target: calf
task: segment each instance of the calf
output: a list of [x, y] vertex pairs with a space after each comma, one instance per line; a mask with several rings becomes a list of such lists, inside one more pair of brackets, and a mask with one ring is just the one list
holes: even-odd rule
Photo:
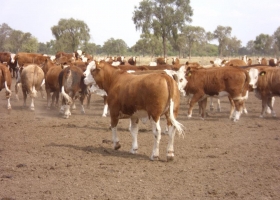
[[[155, 140], [153, 150], [150, 159], [154, 160], [158, 159], [159, 153], [159, 145], [161, 137], [160, 116], [165, 114], [167, 117], [167, 121], [171, 127], [168, 132], [169, 136], [169, 141], [167, 149], [167, 160], [172, 160], [174, 157], [174, 150], [173, 143], [176, 130], [181, 134], [183, 133], [183, 125], [176, 120], [178, 114], [180, 101], [180, 96], [177, 84], [171, 77], [166, 74], [152, 74], [134, 75], [118, 69], [105, 62], [96, 63], [92, 62], [88, 66], [90, 72], [96, 83], [100, 88], [105, 90], [108, 96], [107, 98], [110, 111], [111, 121], [111, 127], [113, 138], [114, 149], [118, 149], [121, 147], [117, 133], [117, 126], [119, 119], [126, 118], [131, 118], [131, 134], [133, 139], [131, 151], [130, 152], [134, 154], [137, 153], [138, 147], [137, 137], [138, 133], [138, 125], [139, 119], [150, 119], [152, 123], [152, 128]], [[84, 75], [89, 76], [89, 73]]]
[[6, 91], [7, 105], [7, 109], [11, 109], [10, 99], [11, 95], [12, 91], [11, 93], [11, 87], [12, 81], [11, 72], [10, 74], [9, 70], [6, 65], [0, 63], [0, 92], [4, 87]]

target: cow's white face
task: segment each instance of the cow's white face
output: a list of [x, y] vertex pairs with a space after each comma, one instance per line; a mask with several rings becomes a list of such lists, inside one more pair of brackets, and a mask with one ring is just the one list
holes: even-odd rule
[[94, 83], [95, 83], [95, 81], [91, 74], [91, 71], [97, 68], [96, 67], [95, 61], [91, 61], [88, 65], [84, 73], [83, 74], [85, 78], [84, 79], [84, 83], [87, 85]]
[[185, 76], [186, 74], [186, 69], [184, 65], [182, 66], [181, 66], [177, 72], [178, 81], [178, 85], [179, 91], [183, 94], [185, 94], [185, 90], [184, 90], [186, 86], [188, 81], [187, 80]]
[[14, 59], [16, 54], [11, 54], [11, 63], [14, 63], [15, 59]]
[[256, 89], [255, 88], [257, 87], [257, 83], [258, 79], [259, 70], [254, 68], [251, 68], [249, 71], [250, 81], [249, 85], [253, 87], [252, 88]]

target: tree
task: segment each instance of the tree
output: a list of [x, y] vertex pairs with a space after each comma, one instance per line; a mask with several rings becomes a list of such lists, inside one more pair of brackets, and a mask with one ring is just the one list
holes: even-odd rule
[[72, 18], [68, 19], [61, 19], [58, 23], [58, 25], [51, 27], [52, 34], [53, 34], [57, 41], [56, 46], [57, 50], [74, 52], [75, 51], [79, 49], [83, 43], [87, 43], [88, 42], [90, 38], [90, 33], [89, 35], [90, 30], [86, 23], [80, 20], [76, 20]]
[[201, 45], [207, 42], [206, 32], [205, 32], [204, 28], [197, 26], [185, 26], [182, 31], [183, 36], [186, 38], [186, 43], [188, 51], [188, 56], [190, 60], [192, 49], [193, 48], [195, 44], [201, 44]]
[[257, 36], [254, 42], [255, 48], [257, 50], [262, 54], [269, 54], [269, 53], [271, 49], [272, 41], [272, 37], [271, 37], [267, 34], [261, 34]]
[[22, 51], [30, 53], [33, 52], [37, 52], [39, 44], [38, 45], [38, 40], [34, 37], [30, 37], [30, 38], [24, 41], [23, 42], [21, 49]]
[[[25, 51], [23, 50], [27, 47], [25, 46], [23, 49], [23, 45], [27, 45], [28, 42], [34, 43], [35, 42], [34, 37], [32, 42], [32, 35], [29, 33], [24, 33], [21, 31], [17, 30], [13, 30], [11, 33], [8, 41], [11, 46], [10, 52], [11, 51], [16, 53], [20, 51]], [[35, 53], [37, 50], [35, 47], [34, 51]], [[32, 46], [34, 47], [36, 46]]]
[[228, 53], [229, 56], [237, 55], [238, 53], [239, 48], [241, 48], [241, 40], [239, 40], [235, 37], [231, 37], [233, 38], [228, 38], [226, 44], [226, 49]]
[[121, 39], [114, 40], [116, 39], [113, 38], [111, 38], [105, 42], [104, 43], [103, 48], [103, 52], [105, 52], [108, 56], [111, 55], [124, 55], [126, 52], [128, 48], [127, 44]]
[[230, 27], [217, 26], [216, 30], [214, 32], [214, 38], [218, 40], [219, 46], [218, 44], [219, 54], [221, 56], [223, 56], [223, 51], [225, 50], [226, 44], [226, 43], [231, 36], [231, 34], [232, 28]]
[[190, 5], [190, 0], [144, 0], [140, 2], [139, 7], [135, 7], [134, 10], [132, 19], [136, 27], [136, 30], [142, 30], [142, 33], [151, 33], [158, 37], [161, 37], [162, 41], [163, 49], [163, 53], [166, 57], [167, 45], [167, 41], [168, 37], [172, 37], [175, 41], [178, 36], [178, 31], [181, 31], [182, 27], [184, 26], [186, 22], [191, 22], [191, 16], [193, 15], [193, 11]]
[[7, 41], [12, 31], [12, 30], [6, 23], [2, 23], [4, 24], [0, 25], [0, 51], [5, 51], [9, 50], [4, 46], [6, 45], [6, 41]]

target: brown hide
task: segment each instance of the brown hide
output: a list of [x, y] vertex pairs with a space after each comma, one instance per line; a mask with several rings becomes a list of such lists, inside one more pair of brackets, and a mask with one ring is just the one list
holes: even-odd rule
[[5, 63], [9, 63], [11, 59], [11, 53], [7, 52], [0, 52], [0, 62], [2, 63], [7, 62]]
[[158, 121], [161, 115], [167, 112], [166, 107], [168, 107], [170, 98], [171, 97], [175, 103], [174, 108], [174, 115], [177, 116], [180, 102], [180, 96], [176, 83], [172, 78], [165, 74], [151, 74], [135, 75], [127, 73], [121, 70], [119, 70], [104, 62], [101, 62], [97, 65], [97, 69], [92, 71], [92, 74], [98, 86], [106, 91], [108, 95], [107, 99], [111, 117], [111, 127], [116, 127], [119, 118], [130, 116], [137, 110], [146, 110], [149, 116], [153, 118], [154, 121]]
[[167, 63], [167, 59], [168, 61], [167, 57], [165, 62], [165, 58], [161, 57], [157, 58], [156, 61], [157, 65], [166, 65]]
[[225, 66], [235, 66], [233, 67], [246, 66], [247, 65], [245, 61], [238, 59], [231, 59], [233, 60], [229, 60], [226, 64], [225, 62]]
[[128, 63], [131, 65], [137, 66], [136, 65], [136, 58], [137, 58], [136, 56], [134, 61], [132, 56], [131, 58], [128, 59]]
[[280, 96], [280, 70], [279, 68], [267, 67], [263, 67], [263, 68], [258, 71], [260, 71], [257, 83], [257, 88], [256, 90], [258, 91], [262, 98], [266, 98], [274, 96]]
[[[11, 92], [11, 88], [12, 80], [10, 72], [6, 65], [0, 63], [0, 92], [3, 89], [5, 89], [5, 84], [4, 84], [6, 80], [7, 86]], [[6, 91], [6, 97], [10, 96], [12, 94], [8, 91]]]
[[163, 65], [151, 66], [145, 66], [147, 69], [152, 70], [163, 70], [167, 69], [172, 70], [173, 68], [173, 66], [171, 65], [165, 64], [161, 64]]
[[191, 115], [194, 104], [202, 99], [207, 95], [211, 96], [218, 95], [220, 91], [225, 91], [229, 93], [229, 97], [235, 101], [236, 110], [241, 111], [243, 103], [238, 100], [234, 100], [235, 98], [240, 97], [244, 97], [249, 88], [249, 83], [250, 79], [247, 71], [236, 67], [219, 67], [221, 68], [197, 69], [188, 68], [186, 76], [188, 82], [186, 88], [185, 87], [186, 94], [194, 94], [190, 102], [190, 106], [188, 112], [189, 115]]
[[40, 65], [44, 63], [47, 58], [50, 58], [47, 56], [43, 56], [42, 54], [34, 53], [29, 53], [19, 52], [21, 53], [17, 53], [15, 57], [15, 62], [18, 63], [19, 67], [23, 67], [26, 64], [35, 64]]

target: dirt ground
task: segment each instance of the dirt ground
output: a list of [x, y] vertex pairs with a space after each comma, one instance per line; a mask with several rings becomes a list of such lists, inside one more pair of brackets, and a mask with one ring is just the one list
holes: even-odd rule
[[[247, 102], [248, 114], [243, 114], [239, 122], [235, 123], [228, 119], [229, 111], [229, 104], [227, 98], [221, 100], [222, 112], [210, 111], [208, 105], [208, 116], [204, 121], [199, 118], [197, 107], [194, 111], [193, 118], [187, 119], [187, 107], [185, 98], [181, 98], [181, 105], [178, 119], [186, 128], [184, 138], [175, 136], [175, 158], [173, 162], [166, 162], [166, 150], [168, 137], [164, 134], [161, 140], [159, 161], [150, 161], [149, 157], [152, 151], [153, 137], [150, 124], [140, 124], [138, 140], [139, 144], [138, 155], [129, 154], [132, 140], [128, 130], [129, 120], [125, 119], [120, 121], [118, 131], [122, 147], [119, 151], [112, 150], [111, 135], [109, 128], [110, 117], [101, 117], [103, 108], [103, 101], [101, 97], [93, 95], [90, 109], [86, 109], [86, 115], [79, 114], [79, 102], [69, 119], [63, 119], [57, 110], [46, 110], [46, 99], [39, 97], [35, 100], [35, 112], [30, 111], [22, 107], [22, 97], [18, 103], [13, 93], [11, 103], [13, 108], [9, 113], [6, 108], [5, 91], [0, 91], [0, 200], [51, 199], [115, 199], [183, 199], [237, 199], [256, 200], [280, 199], [280, 117], [273, 118], [269, 115], [263, 119], [259, 118], [261, 106], [261, 102], [251, 93]], [[280, 99], [276, 97], [275, 106], [276, 113], [280, 116]], [[164, 117], [161, 122], [163, 130], [165, 122]]]

